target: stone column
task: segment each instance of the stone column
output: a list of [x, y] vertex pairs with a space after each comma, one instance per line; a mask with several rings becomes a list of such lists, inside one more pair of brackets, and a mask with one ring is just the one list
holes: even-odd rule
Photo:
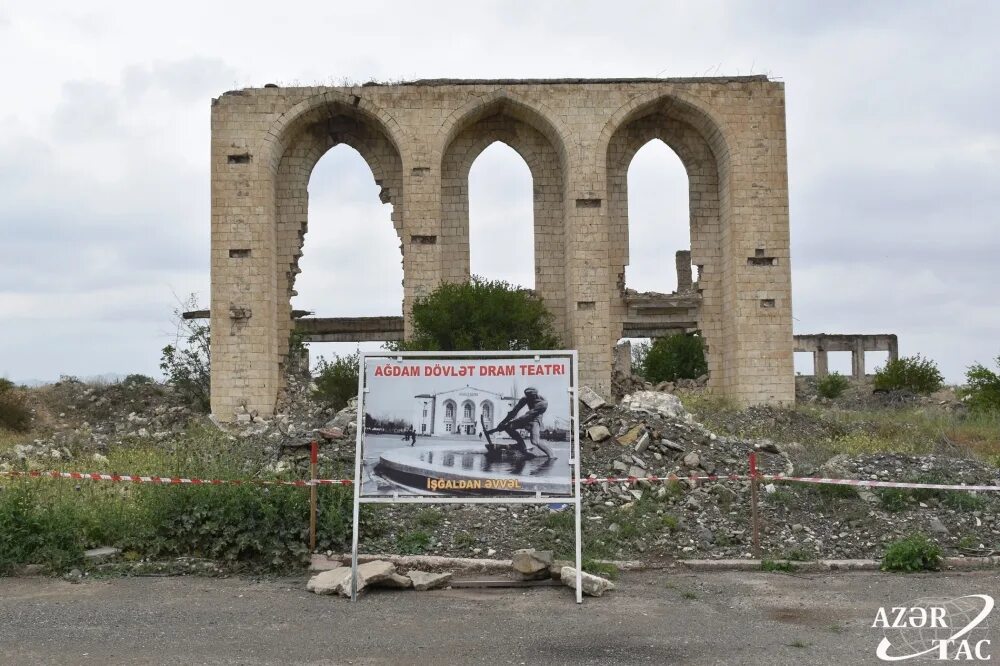
[[402, 217], [402, 244], [404, 275], [404, 334], [407, 339], [412, 335], [412, 309], [414, 301], [431, 293], [442, 282], [441, 219], [441, 176], [438, 164], [432, 164], [425, 151], [418, 148], [408, 154], [405, 150], [402, 156], [404, 189]]
[[675, 258], [675, 262], [677, 278], [677, 293], [683, 293], [689, 292], [693, 289], [693, 284], [691, 264], [691, 252], [687, 250], [676, 251]]
[[589, 385], [601, 395], [611, 395], [611, 352], [615, 341], [611, 340], [610, 319], [611, 294], [608, 288], [610, 281], [609, 235], [604, 207], [605, 203], [594, 191], [576, 192], [568, 197], [566, 213], [567, 281], [567, 328], [572, 336], [567, 345], [578, 350], [580, 362], [580, 381], [582, 385]]

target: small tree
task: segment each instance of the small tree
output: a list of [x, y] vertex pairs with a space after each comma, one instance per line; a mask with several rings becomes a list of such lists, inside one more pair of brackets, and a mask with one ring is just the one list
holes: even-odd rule
[[[204, 412], [210, 412], [210, 329], [208, 324], [200, 320], [187, 320], [183, 318], [181, 310], [177, 310], [174, 314], [177, 321], [177, 331], [175, 344], [164, 346], [161, 355], [160, 367], [165, 376], [166, 383], [172, 386], [181, 397], [193, 407]], [[193, 310], [198, 309], [197, 302], [193, 294], [183, 307]]]
[[17, 387], [10, 381], [4, 378], [0, 378], [0, 429], [6, 429], [16, 431], [26, 431], [30, 429], [32, 417], [31, 411], [27, 404], [27, 394], [25, 390]]
[[[981, 412], [1000, 412], [1000, 375], [999, 375], [983, 365], [976, 363], [968, 368], [966, 375], [967, 386], [961, 391], [963, 396], [972, 411]], [[997, 366], [1000, 367], [1000, 355], [996, 359]]]
[[438, 351], [556, 349], [561, 345], [552, 325], [553, 317], [540, 298], [532, 292], [501, 281], [492, 281], [474, 275], [469, 283], [444, 283], [427, 296], [416, 301], [413, 307], [414, 336], [410, 341], [388, 344], [389, 348], [396, 350]]
[[943, 377], [939, 371], [935, 362], [918, 355], [887, 361], [886, 365], [876, 370], [873, 387], [877, 390], [906, 390], [918, 394], [927, 395], [941, 388], [943, 381]]
[[849, 385], [849, 380], [844, 376], [838, 372], [833, 372], [821, 378], [817, 382], [817, 392], [822, 397], [830, 399], [834, 399], [840, 396]]
[[333, 362], [327, 362], [323, 357], [319, 358], [314, 375], [314, 381], [316, 388], [313, 393], [314, 398], [330, 404], [335, 410], [339, 410], [346, 406], [348, 400], [357, 395], [359, 375], [359, 352], [344, 356], [335, 356]]
[[707, 373], [708, 371], [704, 348], [704, 339], [699, 335], [678, 334], [655, 339], [651, 344], [643, 360], [641, 371], [644, 378], [651, 382], [674, 381], [681, 379], [695, 379]]

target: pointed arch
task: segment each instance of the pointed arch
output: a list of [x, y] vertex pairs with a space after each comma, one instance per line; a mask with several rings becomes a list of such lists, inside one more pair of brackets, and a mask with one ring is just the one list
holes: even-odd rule
[[308, 185], [315, 165], [334, 145], [348, 145], [359, 153], [369, 168], [376, 184], [380, 186], [379, 200], [394, 205], [390, 218], [397, 235], [402, 235], [403, 211], [403, 167], [396, 137], [392, 129], [394, 123], [388, 115], [366, 104], [352, 102], [351, 96], [330, 92], [300, 102], [274, 122], [268, 136], [271, 162], [276, 161], [274, 178], [275, 216], [275, 275], [278, 297], [274, 307], [279, 363], [279, 386], [283, 386], [285, 373], [280, 370], [287, 361], [289, 340], [294, 324], [291, 314], [291, 303], [305, 236], [308, 230]]
[[727, 297], [722, 288], [730, 237], [728, 230], [729, 215], [726, 201], [729, 167], [729, 148], [714, 119], [691, 102], [673, 95], [660, 93], [633, 100], [620, 109], [605, 126], [598, 145], [604, 147], [605, 162], [603, 172], [607, 192], [609, 233], [612, 239], [610, 250], [613, 274], [611, 318], [612, 334], [616, 340], [622, 336], [624, 320], [628, 312], [628, 295], [625, 282], [625, 267], [629, 264], [628, 169], [637, 151], [651, 141], [659, 139], [677, 155], [687, 172], [691, 263], [698, 267], [698, 283], [691, 292], [700, 299], [696, 323], [706, 340], [710, 372], [714, 381], [722, 381], [724, 371], [721, 355], [712, 353], [713, 345], [723, 348], [724, 324], [717, 312], [724, 309]]
[[461, 282], [470, 278], [468, 176], [473, 162], [489, 146], [498, 140], [516, 151], [527, 163], [532, 179], [533, 212], [534, 290], [554, 313], [557, 330], [563, 330], [566, 322], [565, 223], [564, 199], [566, 164], [565, 144], [560, 128], [537, 109], [505, 93], [497, 93], [467, 104], [449, 117], [439, 134], [442, 139], [440, 157], [441, 183], [441, 274], [444, 281]]

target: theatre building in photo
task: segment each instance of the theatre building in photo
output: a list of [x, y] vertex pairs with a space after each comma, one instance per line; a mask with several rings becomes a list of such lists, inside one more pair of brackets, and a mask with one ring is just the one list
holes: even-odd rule
[[515, 401], [512, 397], [469, 386], [461, 388], [445, 391], [434, 394], [421, 394], [415, 396], [416, 403], [413, 424], [418, 434], [431, 436], [452, 435], [477, 436], [481, 434], [480, 416], [487, 428], [491, 428], [510, 411]]

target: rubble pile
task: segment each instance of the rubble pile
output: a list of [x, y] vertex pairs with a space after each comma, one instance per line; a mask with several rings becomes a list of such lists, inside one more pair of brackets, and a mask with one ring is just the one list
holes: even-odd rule
[[[583, 386], [580, 391], [580, 438], [583, 475], [595, 479], [636, 477], [639, 481], [597, 481], [583, 488], [583, 533], [589, 556], [610, 559], [732, 558], [750, 556], [750, 485], [746, 479], [730, 480], [729, 475], [747, 476], [749, 454], [755, 450], [761, 473], [936, 483], [1000, 485], [1000, 470], [982, 461], [938, 455], [877, 454], [821, 456], [817, 444], [867, 427], [863, 421], [837, 420], [821, 410], [792, 410], [773, 407], [716, 410], [709, 415], [710, 427], [698, 422], [672, 393], [645, 386], [625, 394], [618, 403]], [[1000, 552], [1000, 493], [942, 492], [776, 483], [762, 485], [760, 508], [764, 554], [771, 557], [879, 558], [888, 543], [917, 531], [933, 536], [950, 555]], [[193, 420], [207, 426], [209, 419], [184, 404], [168, 387], [150, 382], [130, 382], [101, 386], [68, 380], [36, 390], [38, 438], [0, 451], [0, 471], [23, 467], [54, 468], [73, 460], [76, 469], [93, 466], [93, 471], [105, 471], [108, 450], [141, 441], [143, 445], [181, 441]], [[365, 552], [401, 552], [480, 557], [510, 557], [517, 549], [534, 548], [563, 555], [573, 550], [573, 507], [546, 505], [412, 507], [383, 506], [364, 514], [361, 538]], [[320, 441], [322, 475], [351, 475], [353, 468], [357, 415], [356, 400], [337, 411], [312, 399], [308, 378], [292, 376], [279, 414], [269, 419], [246, 413], [228, 433], [269, 460], [273, 471], [306, 478], [311, 440]], [[561, 576], [563, 564], [557, 559], [545, 566], [549, 576]], [[537, 568], [523, 575], [542, 575], [544, 561], [524, 566]], [[676, 482], [645, 481], [644, 477], [680, 477]], [[740, 433], [736, 436], [718, 435], [711, 430]], [[712, 474], [718, 479], [691, 479]]]
[[148, 380], [127, 380], [121, 383], [103, 384], [84, 383], [74, 378], [67, 377], [51, 385], [35, 389], [32, 395], [35, 428], [43, 434], [28, 443], [16, 445], [7, 451], [0, 451], [0, 465], [26, 460], [55, 461], [71, 459], [82, 452], [99, 462], [108, 448], [135, 438], [149, 439], [154, 442], [164, 441], [184, 431], [197, 414], [168, 387]]

